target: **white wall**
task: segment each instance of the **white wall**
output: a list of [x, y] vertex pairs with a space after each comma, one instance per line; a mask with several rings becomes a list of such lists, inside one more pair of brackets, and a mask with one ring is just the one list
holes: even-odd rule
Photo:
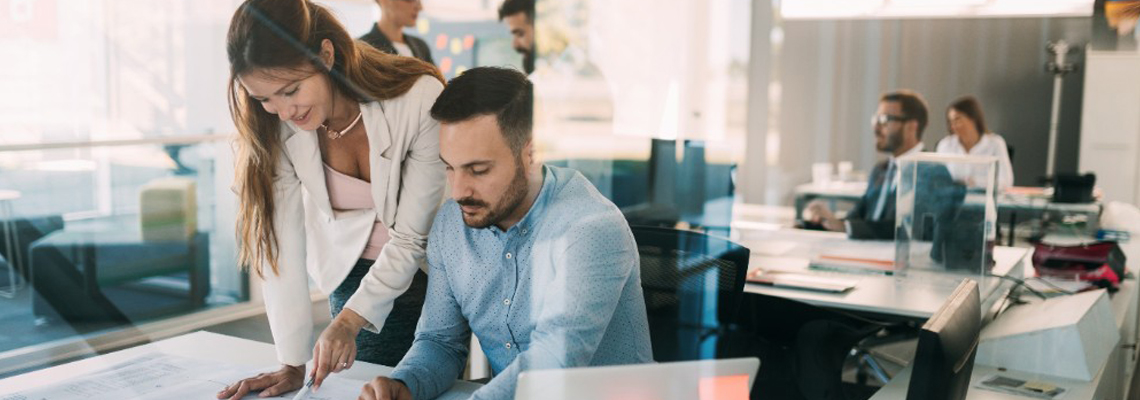
[[[923, 139], [929, 150], [946, 134], [945, 109], [954, 98], [969, 94], [980, 98], [990, 129], [1002, 135], [1015, 150], [1013, 164], [1017, 185], [1037, 185], [1037, 178], [1044, 174], [1053, 76], [1046, 71], [1046, 42], [1062, 38], [1073, 43], [1089, 42], [1091, 18], [1030, 18], [782, 21], [775, 17], [765, 30], [763, 21], [754, 20], [753, 43], [773, 37], [767, 55], [768, 69], [753, 64], [751, 77], [753, 98], [767, 90], [767, 124], [749, 124], [747, 163], [760, 162], [763, 166], [747, 165], [752, 185], [757, 174], [763, 175], [763, 188], [748, 187], [745, 201], [769, 204], [790, 204], [792, 187], [810, 181], [810, 165], [816, 162], [852, 161], [857, 169], [868, 170], [884, 156], [875, 152], [869, 118], [875, 110], [879, 94], [902, 87], [919, 91], [928, 102], [931, 117]], [[1059, 172], [1076, 172], [1084, 66], [1064, 80], [1057, 166]], [[753, 63], [762, 62], [764, 55], [752, 54]], [[1083, 53], [1071, 57], [1079, 65], [1083, 63]], [[764, 51], [763, 47], [754, 43], [753, 51]], [[768, 78], [766, 87], [758, 83]], [[751, 147], [764, 146], [763, 152]]]
[[1097, 176], [1097, 186], [1103, 190], [1106, 201], [1120, 201], [1135, 205], [1140, 198], [1140, 136], [1140, 54], [1132, 53], [1089, 51], [1087, 55], [1080, 151], [1080, 170], [1094, 172]]

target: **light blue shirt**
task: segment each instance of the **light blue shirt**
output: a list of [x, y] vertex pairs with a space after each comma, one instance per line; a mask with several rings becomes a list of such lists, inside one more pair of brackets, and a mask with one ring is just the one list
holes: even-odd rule
[[514, 226], [505, 232], [494, 226], [484, 229], [467, 228], [455, 200], [447, 201], [437, 214], [429, 238], [427, 257], [430, 268], [426, 299], [413, 346], [390, 377], [406, 383], [415, 399], [431, 399], [443, 393], [459, 378], [467, 359], [470, 334], [474, 332], [490, 362], [495, 377], [472, 396], [478, 399], [512, 399], [520, 371], [653, 362], [649, 332], [641, 285], [637, 249], [632, 233], [620, 211], [575, 170], [545, 166], [544, 182], [531, 210]]

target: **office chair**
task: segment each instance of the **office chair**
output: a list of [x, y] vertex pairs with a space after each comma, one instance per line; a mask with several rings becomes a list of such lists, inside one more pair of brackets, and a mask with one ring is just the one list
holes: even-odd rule
[[723, 357], [730, 352], [733, 340], [731, 336], [743, 290], [750, 250], [726, 239], [691, 231], [645, 226], [631, 226], [639, 251], [641, 278], [649, 323], [654, 359], [660, 362], [693, 360]]
[[[867, 387], [863, 372], [865, 367], [880, 380], [877, 364], [872, 363], [871, 348], [883, 342], [892, 342], [898, 339], [894, 332], [906, 330], [904, 324], [876, 321], [855, 315], [817, 306], [786, 298], [746, 292], [739, 313], [740, 331], [749, 333], [752, 347], [745, 349], [750, 353], [737, 356], [758, 356], [763, 360], [751, 399], [801, 399], [852, 400], [869, 398], [877, 388]], [[842, 381], [847, 361], [852, 359], [858, 364], [856, 385]], [[891, 332], [890, 336], [880, 337], [879, 332]]]

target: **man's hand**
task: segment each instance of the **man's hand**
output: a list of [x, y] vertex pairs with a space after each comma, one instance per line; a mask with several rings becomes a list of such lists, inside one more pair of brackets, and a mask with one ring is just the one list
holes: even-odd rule
[[330, 373], [337, 373], [352, 367], [356, 354], [355, 340], [357, 335], [367, 321], [350, 309], [345, 307], [322, 333], [314, 346], [314, 369], [312, 373], [313, 383], [313, 389], [317, 390]]
[[251, 378], [244, 379], [225, 388], [216, 394], [217, 399], [239, 400], [253, 391], [260, 391], [259, 397], [268, 397], [277, 396], [301, 388], [305, 371], [304, 365], [298, 366], [283, 365], [280, 370], [269, 373], [263, 373]]
[[830, 209], [825, 201], [819, 200], [814, 200], [808, 204], [805, 210], [812, 215], [810, 221], [820, 224], [826, 229], [830, 231], [841, 232], [847, 230], [842, 220], [838, 219]]
[[376, 377], [364, 386], [358, 400], [412, 400], [412, 394], [406, 385], [402, 382], [385, 377]]

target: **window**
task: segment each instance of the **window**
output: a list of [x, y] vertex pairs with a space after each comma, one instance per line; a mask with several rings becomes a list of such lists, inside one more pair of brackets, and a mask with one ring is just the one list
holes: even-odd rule
[[[217, 310], [247, 301], [247, 278], [235, 265], [233, 223], [232, 166], [229, 133], [233, 131], [224, 95], [228, 71], [224, 51], [225, 30], [236, 2], [108, 0], [10, 0], [0, 12], [0, 51], [14, 56], [0, 66], [0, 85], [6, 94], [0, 103], [0, 217], [0, 323], [5, 327], [0, 354], [18, 354], [12, 350], [47, 343], [65, 343], [207, 310]], [[52, 361], [0, 356], [0, 375]]]

